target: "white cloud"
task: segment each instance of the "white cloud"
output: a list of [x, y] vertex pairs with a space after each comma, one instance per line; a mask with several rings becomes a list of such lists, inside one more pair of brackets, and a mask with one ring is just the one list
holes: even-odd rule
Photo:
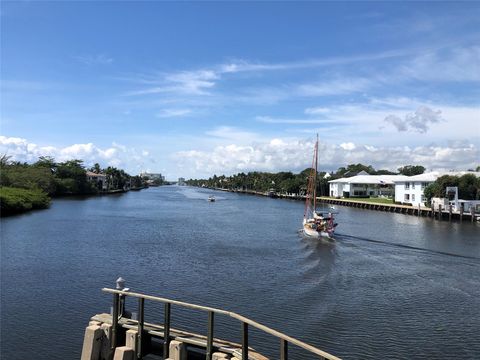
[[156, 115], [157, 117], [162, 118], [180, 117], [191, 114], [192, 112], [192, 110], [188, 109], [163, 109]]
[[298, 118], [300, 119], [275, 118], [268, 116], [256, 116], [256, 120], [260, 122], [274, 124], [322, 124], [333, 123], [333, 121], [328, 119], [312, 119], [311, 118], [305, 119]]
[[255, 133], [247, 131], [233, 127], [225, 126], [221, 126], [206, 132], [206, 135], [217, 139], [223, 141], [241, 143], [256, 141], [260, 140], [259, 136]]
[[331, 110], [331, 109], [324, 107], [315, 107], [311, 108], [306, 108], [304, 112], [309, 115], [328, 114]]
[[311, 83], [299, 85], [296, 90], [297, 94], [301, 96], [314, 97], [321, 96], [346, 94], [364, 91], [365, 90], [373, 85], [373, 82], [371, 80], [363, 78], [353, 78], [345, 77], [343, 78], [335, 79], [323, 82], [315, 83]]
[[[310, 166], [313, 149], [313, 141], [302, 140], [282, 139], [277, 138], [269, 141], [258, 142], [247, 145], [236, 145], [218, 146], [210, 151], [191, 150], [177, 152], [174, 157], [181, 165], [182, 169], [192, 169], [192, 173], [201, 176], [210, 176], [214, 174], [231, 174], [243, 171], [299, 171]], [[394, 146], [390, 147], [386, 146], [356, 145], [351, 142], [336, 145], [323, 142], [320, 146], [319, 153], [320, 170], [336, 170], [338, 167], [353, 163], [361, 163], [371, 165], [378, 169], [386, 169], [395, 170], [399, 167], [408, 164], [420, 164], [429, 169], [451, 169], [464, 170], [478, 166], [478, 161], [480, 154], [479, 148], [468, 142], [452, 144], [445, 146], [436, 145], [415, 147]]]
[[145, 79], [139, 79], [138, 82], [147, 83], [154, 86], [147, 88], [130, 92], [126, 94], [130, 96], [139, 95], [143, 95], [163, 93], [168, 93], [188, 95], [210, 95], [209, 89], [213, 88], [220, 77], [218, 73], [212, 70], [199, 70], [183, 71], [165, 74], [159, 78], [157, 76]]
[[471, 82], [476, 82], [480, 81], [480, 46], [462, 47], [457, 46], [428, 52], [414, 58], [401, 67], [399, 71], [403, 76], [421, 80], [440, 81]]
[[342, 149], [350, 151], [355, 149], [356, 147], [354, 143], [350, 142], [346, 143], [339, 144]]
[[11, 160], [30, 163], [37, 161], [40, 156], [51, 156], [57, 161], [61, 162], [73, 159], [79, 159], [84, 161], [85, 166], [91, 166], [98, 161], [102, 167], [111, 166], [120, 167], [132, 172], [137, 173], [144, 168], [144, 164], [150, 161], [149, 156], [149, 152], [145, 150], [138, 151], [134, 148], [130, 148], [114, 142], [111, 147], [103, 148], [97, 146], [92, 143], [80, 144], [74, 144], [66, 147], [40, 146], [30, 142], [26, 139], [12, 137], [0, 136], [0, 154], [4, 154], [11, 156]]

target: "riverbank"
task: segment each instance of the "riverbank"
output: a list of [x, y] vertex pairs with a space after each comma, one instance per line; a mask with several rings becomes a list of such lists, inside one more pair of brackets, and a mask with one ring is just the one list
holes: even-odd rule
[[36, 209], [44, 209], [49, 207], [51, 200], [49, 196], [40, 190], [34, 189], [25, 189], [9, 187], [0, 187], [0, 216], [9, 216]]
[[[405, 205], [404, 204], [388, 203], [384, 201], [378, 201], [378, 198], [372, 199], [365, 198], [357, 199], [343, 199], [320, 196], [316, 200], [334, 205], [339, 205], [353, 207], [370, 210], [382, 211], [399, 213], [407, 215], [430, 217], [434, 219], [451, 221], [453, 220], [474, 222], [475, 221], [480, 221], [480, 215], [474, 213], [473, 211], [469, 213], [454, 211], [451, 209], [435, 209], [428, 207]], [[219, 188], [210, 188], [214, 190], [253, 195], [275, 198], [305, 201], [306, 195], [288, 194], [283, 194], [269, 191], [267, 192], [262, 192], [251, 190], [239, 190]]]
[[148, 186], [142, 186], [144, 187], [139, 187], [124, 189], [119, 189], [103, 191], [95, 193], [77, 194], [64, 194], [52, 197], [38, 189], [28, 189], [9, 187], [0, 187], [0, 217], [16, 215], [34, 210], [48, 209], [53, 199], [83, 195], [81, 196], [96, 196], [111, 195], [125, 193], [129, 191], [139, 191], [148, 188]]

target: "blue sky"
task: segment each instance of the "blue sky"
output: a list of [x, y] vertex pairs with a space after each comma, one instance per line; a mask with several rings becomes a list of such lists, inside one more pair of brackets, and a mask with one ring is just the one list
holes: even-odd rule
[[320, 133], [320, 168], [328, 170], [359, 162], [393, 170], [405, 164], [421, 164], [432, 170], [447, 169], [465, 170], [480, 165], [480, 27], [480, 3], [468, 2], [384, 2], [16, 2], [1, 2], [1, 120], [0, 151], [22, 161], [34, 161], [39, 155], [50, 155], [59, 160], [81, 158], [89, 165], [95, 162], [121, 167], [134, 174], [144, 170], [163, 173], [170, 179], [181, 177], [194, 178], [256, 170], [271, 171], [287, 170], [298, 171], [309, 166], [315, 134]]

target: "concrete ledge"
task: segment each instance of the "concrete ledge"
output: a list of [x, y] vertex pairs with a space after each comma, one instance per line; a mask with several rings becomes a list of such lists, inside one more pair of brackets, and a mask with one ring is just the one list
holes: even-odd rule
[[83, 345], [82, 349], [81, 360], [100, 360], [100, 354], [101, 350], [102, 340], [104, 333], [100, 326], [96, 325], [91, 325], [86, 328], [85, 332]]
[[114, 350], [111, 349], [112, 328], [112, 324], [102, 323], [100, 327], [101, 327], [102, 330], [104, 335], [103, 336], [101, 345], [100, 358], [102, 360], [111, 360], [113, 357]]
[[135, 352], [136, 352], [137, 346], [137, 341], [138, 335], [137, 337], [138, 331], [136, 330], [131, 329], [126, 331], [126, 346], [130, 348]]
[[186, 345], [182, 342], [174, 340], [172, 340], [171, 342], [170, 340], [169, 351], [169, 357], [173, 360], [186, 360], [187, 358], [187, 352]]
[[134, 360], [134, 350], [126, 346], [121, 346], [123, 347], [116, 347], [114, 355], [113, 360]]

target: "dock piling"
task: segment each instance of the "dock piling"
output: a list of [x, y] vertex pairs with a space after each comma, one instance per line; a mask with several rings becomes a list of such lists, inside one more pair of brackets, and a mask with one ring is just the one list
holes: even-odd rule
[[248, 360], [248, 324], [244, 322], [242, 322], [242, 360]]
[[214, 322], [214, 314], [212, 311], [208, 311], [208, 326], [207, 339], [206, 360], [212, 360], [213, 350], [213, 342]]
[[138, 301], [138, 326], [137, 330], [138, 334], [136, 352], [137, 359], [142, 359], [143, 354], [144, 324], [144, 298], [139, 298]]
[[169, 352], [170, 332], [170, 322], [171, 308], [171, 304], [167, 302], [166, 304], [165, 302], [164, 323], [164, 341], [163, 356], [166, 360], [169, 356]]
[[281, 338], [280, 345], [280, 360], [288, 360], [288, 343], [286, 340], [282, 339]]

